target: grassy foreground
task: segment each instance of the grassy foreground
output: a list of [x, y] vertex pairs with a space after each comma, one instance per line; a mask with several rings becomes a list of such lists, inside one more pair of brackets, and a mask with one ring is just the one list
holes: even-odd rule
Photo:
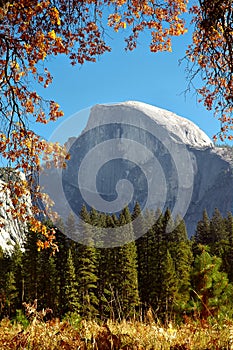
[[12, 323], [7, 319], [3, 319], [0, 324], [0, 349], [35, 350], [74, 350], [99, 350], [119, 349], [126, 350], [159, 350], [163, 349], [178, 350], [192, 350], [233, 349], [233, 321], [227, 321], [220, 324], [214, 322], [208, 323], [204, 323], [189, 321], [185, 324], [179, 326], [175, 326], [171, 323], [166, 327], [160, 325], [153, 322], [147, 324], [139, 322], [129, 322], [123, 321], [119, 323], [109, 321], [105, 324], [99, 324], [93, 321], [81, 321], [76, 325], [72, 325], [67, 321], [62, 321], [55, 319], [45, 323], [34, 319], [27, 327], [23, 327], [20, 323]]

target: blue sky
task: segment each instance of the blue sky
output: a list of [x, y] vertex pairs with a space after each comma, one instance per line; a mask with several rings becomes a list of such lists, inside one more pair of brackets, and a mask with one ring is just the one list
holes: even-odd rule
[[[185, 62], [180, 67], [178, 62], [185, 54], [185, 50], [191, 41], [191, 31], [181, 37], [173, 39], [173, 53], [149, 53], [149, 35], [143, 33], [139, 39], [138, 48], [132, 52], [125, 52], [124, 47], [125, 45], [122, 34], [111, 34], [107, 41], [112, 48], [112, 52], [99, 57], [97, 63], [86, 63], [82, 66], [71, 66], [68, 60], [64, 55], [50, 60], [48, 66], [54, 78], [53, 84], [47, 89], [43, 91], [44, 97], [52, 99], [60, 104], [65, 116], [57, 122], [48, 124], [44, 126], [37, 127], [37, 131], [44, 137], [48, 139], [59, 124], [72, 115], [81, 110], [96, 104], [132, 100], [142, 101], [174, 112], [179, 115], [191, 120], [195, 123], [211, 138], [219, 129], [219, 122], [213, 117], [213, 113], [206, 111], [204, 107], [197, 102], [197, 98], [193, 91], [185, 96], [183, 92], [187, 88], [187, 83], [185, 69]], [[81, 131], [85, 125], [85, 117], [81, 116], [76, 120]]]

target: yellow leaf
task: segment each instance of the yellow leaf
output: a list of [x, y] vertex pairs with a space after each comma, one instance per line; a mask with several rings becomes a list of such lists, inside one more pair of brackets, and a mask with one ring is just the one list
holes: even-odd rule
[[53, 30], [49, 32], [48, 33], [49, 38], [54, 39], [56, 38], [56, 34], [54, 30]]

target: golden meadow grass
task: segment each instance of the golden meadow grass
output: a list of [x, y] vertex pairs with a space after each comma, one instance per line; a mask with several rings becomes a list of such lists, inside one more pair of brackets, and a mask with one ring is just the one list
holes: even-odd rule
[[0, 324], [0, 350], [63, 350], [106, 350], [111, 349], [118, 350], [160, 350], [164, 349], [177, 350], [220, 350], [233, 349], [233, 321], [228, 321], [217, 323], [214, 319], [209, 322], [202, 323], [199, 321], [189, 321], [179, 326], [169, 323], [166, 327], [154, 322], [147, 324], [140, 322], [131, 322], [123, 321], [119, 323], [109, 321], [105, 324], [100, 324], [93, 321], [81, 321], [78, 328], [74, 328], [69, 322], [56, 319], [46, 322], [42, 322], [35, 319], [25, 328], [18, 323], [12, 323], [7, 319], [3, 319]]

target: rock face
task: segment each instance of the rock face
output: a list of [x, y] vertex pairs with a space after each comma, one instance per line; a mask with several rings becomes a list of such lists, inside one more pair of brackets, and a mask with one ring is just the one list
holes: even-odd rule
[[149, 122], [156, 124], [158, 128], [167, 132], [167, 136], [177, 142], [181, 142], [192, 147], [202, 148], [213, 147], [213, 143], [209, 138], [199, 127], [189, 120], [169, 111], [145, 103], [134, 101], [129, 101], [111, 105], [97, 105], [93, 107], [85, 131], [97, 126], [110, 123], [123, 123], [121, 124], [131, 123], [140, 127], [152, 127]]
[[226, 216], [228, 212], [233, 212], [233, 161], [232, 149], [213, 148], [204, 150], [190, 149], [189, 150], [193, 155], [195, 162], [195, 168], [196, 168], [194, 180], [193, 192], [190, 204], [185, 217], [188, 232], [190, 236], [195, 233], [195, 228], [197, 223], [202, 217], [203, 210], [206, 209], [209, 216], [212, 216], [215, 208], [218, 208], [223, 216]]
[[[62, 176], [62, 183], [66, 200], [73, 211], [78, 214], [81, 204], [85, 203], [89, 207], [94, 207], [98, 210], [105, 212], [119, 212], [127, 203], [132, 210], [137, 200], [143, 208], [162, 209], [171, 208], [174, 218], [178, 214], [185, 218], [189, 235], [193, 235], [197, 222], [201, 219], [204, 208], [211, 216], [216, 206], [224, 216], [233, 209], [233, 159], [232, 148], [216, 148], [206, 134], [190, 121], [165, 110], [142, 103], [130, 101], [123, 103], [108, 105], [97, 105], [92, 108], [86, 128], [79, 137], [70, 139], [70, 148], [71, 158]], [[64, 203], [61, 207], [60, 212], [64, 212]], [[59, 203], [58, 199], [54, 201]]]
[[[65, 170], [50, 169], [46, 176], [40, 176], [40, 182], [55, 204], [54, 208], [65, 222], [71, 210], [78, 215], [83, 204], [103, 212], [119, 213], [126, 204], [132, 209], [138, 200], [143, 210], [147, 208], [164, 210], [169, 206], [175, 218], [178, 214], [185, 218], [189, 236], [194, 235], [196, 224], [201, 219], [204, 208], [211, 217], [216, 206], [225, 217], [228, 211], [233, 212], [233, 149], [229, 147], [216, 148], [206, 134], [190, 121], [165, 110], [139, 102], [130, 101], [122, 103], [107, 105], [97, 105], [92, 108], [87, 125], [79, 137], [73, 137], [71, 129], [70, 138], [67, 143], [71, 157]], [[17, 237], [17, 227], [13, 228], [12, 222], [9, 217], [9, 228], [0, 235], [5, 242], [10, 237]]]
[[[10, 252], [12, 249], [15, 243], [18, 243], [21, 247], [23, 244], [24, 237], [27, 226], [26, 222], [20, 221], [13, 218], [11, 211], [14, 207], [8, 192], [2, 190], [6, 182], [9, 181], [9, 175], [12, 181], [12, 176], [20, 176], [21, 180], [25, 180], [24, 175], [20, 173], [17, 175], [12, 175], [12, 172], [8, 173], [7, 169], [2, 168], [0, 171], [0, 221], [1, 226], [0, 227], [0, 245], [3, 250]], [[28, 208], [28, 212], [30, 212], [31, 202], [29, 194], [28, 196], [23, 196], [22, 200], [26, 201]]]

